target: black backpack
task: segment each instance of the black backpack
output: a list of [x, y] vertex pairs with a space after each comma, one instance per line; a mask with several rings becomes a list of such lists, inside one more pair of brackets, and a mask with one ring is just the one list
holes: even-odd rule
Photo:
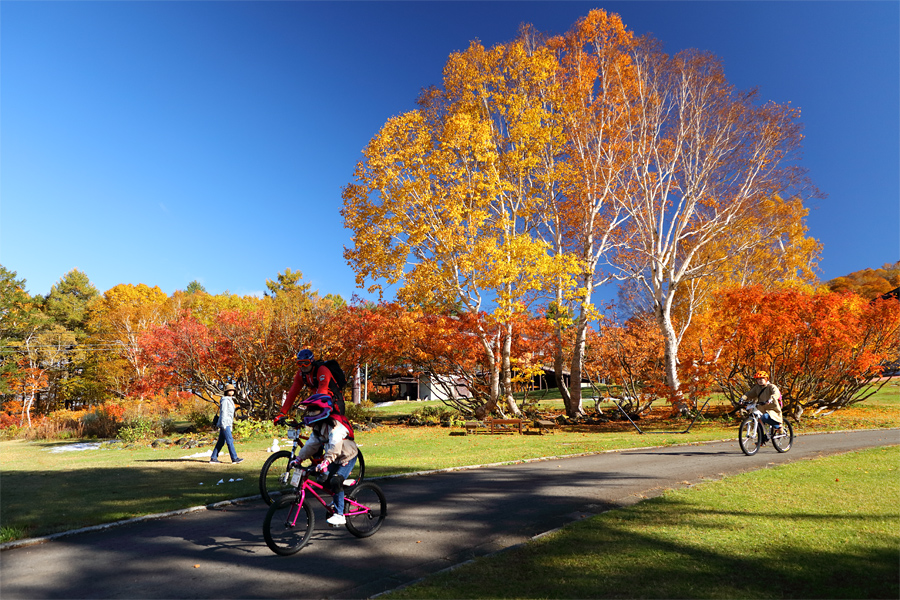
[[324, 361], [317, 361], [313, 363], [313, 373], [317, 372], [319, 367], [323, 365], [328, 368], [332, 376], [332, 381], [329, 386], [333, 396], [335, 405], [341, 415], [345, 415], [345, 404], [343, 396], [343, 390], [346, 386], [347, 380], [345, 375], [339, 364], [335, 359]]

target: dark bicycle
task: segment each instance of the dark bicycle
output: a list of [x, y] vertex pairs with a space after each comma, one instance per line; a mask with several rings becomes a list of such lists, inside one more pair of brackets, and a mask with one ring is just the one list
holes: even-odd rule
[[[302, 424], [296, 421], [287, 422], [288, 428], [287, 437], [293, 441], [292, 449], [275, 452], [266, 460], [262, 467], [259, 478], [259, 487], [261, 495], [266, 504], [270, 505], [282, 494], [293, 489], [289, 482], [290, 474], [289, 464], [296, 456], [302, 446], [301, 442], [309, 438], [301, 435]], [[351, 472], [345, 480], [345, 488], [350, 489], [362, 481], [365, 473], [365, 463], [362, 450], [359, 450], [356, 464]], [[322, 458], [311, 459], [311, 466], [315, 466]]]

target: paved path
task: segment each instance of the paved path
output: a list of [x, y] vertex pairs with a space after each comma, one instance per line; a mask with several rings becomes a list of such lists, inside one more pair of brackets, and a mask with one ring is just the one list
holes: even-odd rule
[[293, 557], [278, 557], [265, 546], [260, 528], [267, 507], [260, 501], [66, 537], [45, 544], [4, 551], [0, 557], [0, 596], [4, 599], [37, 598], [366, 598], [472, 558], [502, 549], [591, 514], [634, 503], [668, 489], [787, 462], [868, 447], [900, 444], [900, 429], [800, 436], [789, 454], [778, 454], [768, 445], [752, 458], [744, 456], [734, 441], [619, 452], [379, 481], [388, 499], [389, 513], [383, 528], [374, 537], [358, 540], [343, 529], [327, 529], [319, 510], [316, 529], [309, 545]]

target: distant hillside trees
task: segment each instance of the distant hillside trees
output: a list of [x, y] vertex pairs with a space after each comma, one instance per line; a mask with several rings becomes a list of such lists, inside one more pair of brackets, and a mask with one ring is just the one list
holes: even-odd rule
[[830, 290], [837, 292], [848, 291], [870, 300], [878, 297], [900, 286], [900, 261], [892, 263], [887, 263], [877, 269], [865, 269], [851, 273], [847, 275], [830, 280], [827, 285]]
[[[520, 398], [498, 404], [494, 400], [525, 389], [554, 362], [558, 317], [547, 309], [535, 309], [511, 316], [513, 334], [483, 311], [425, 309], [410, 303], [346, 302], [338, 296], [315, 293], [299, 277], [283, 278], [271, 295], [260, 297], [177, 291], [168, 296], [156, 286], [120, 284], [99, 295], [83, 273], [68, 272], [46, 297], [29, 295], [17, 274], [0, 266], [0, 427], [39, 428], [61, 415], [72, 420], [101, 413], [115, 415], [118, 423], [185, 402], [191, 407], [215, 402], [224, 383], [235, 383], [245, 412], [259, 419], [273, 415], [294, 374], [293, 355], [299, 347], [310, 347], [318, 357], [337, 359], [352, 378], [358, 365], [368, 366], [368, 381], [433, 374], [450, 385], [448, 404], [468, 417], [518, 413]], [[785, 394], [785, 412], [796, 420], [811, 412], [832, 411], [869, 398], [885, 365], [900, 358], [900, 304], [894, 299], [871, 301], [853, 293], [761, 286], [724, 286], [707, 291], [710, 299], [695, 313], [682, 341], [683, 396], [695, 404], [719, 388], [734, 400], [746, 388], [755, 369], [767, 369]], [[588, 329], [584, 373], [612, 387], [603, 391], [623, 397], [623, 408], [634, 415], [644, 412], [655, 399], [669, 397], [664, 340], [650, 309], [619, 323], [611, 317]], [[508, 348], [511, 375], [508, 381], [497, 381], [498, 357]], [[465, 385], [469, 393], [453, 395], [457, 385]], [[490, 346], [484, 347], [482, 334], [489, 333]]]

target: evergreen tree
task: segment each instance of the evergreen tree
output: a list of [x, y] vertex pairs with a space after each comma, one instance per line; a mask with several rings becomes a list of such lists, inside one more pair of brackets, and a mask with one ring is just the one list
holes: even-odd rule
[[188, 285], [186, 289], [186, 294], [193, 294], [198, 292], [207, 293], [207, 291], [203, 285], [197, 280], [192, 280]]
[[52, 287], [46, 301], [46, 312], [55, 322], [80, 336], [83, 334], [88, 313], [87, 309], [90, 302], [100, 294], [85, 274], [77, 269], [73, 269], [61, 278], [59, 282]]

